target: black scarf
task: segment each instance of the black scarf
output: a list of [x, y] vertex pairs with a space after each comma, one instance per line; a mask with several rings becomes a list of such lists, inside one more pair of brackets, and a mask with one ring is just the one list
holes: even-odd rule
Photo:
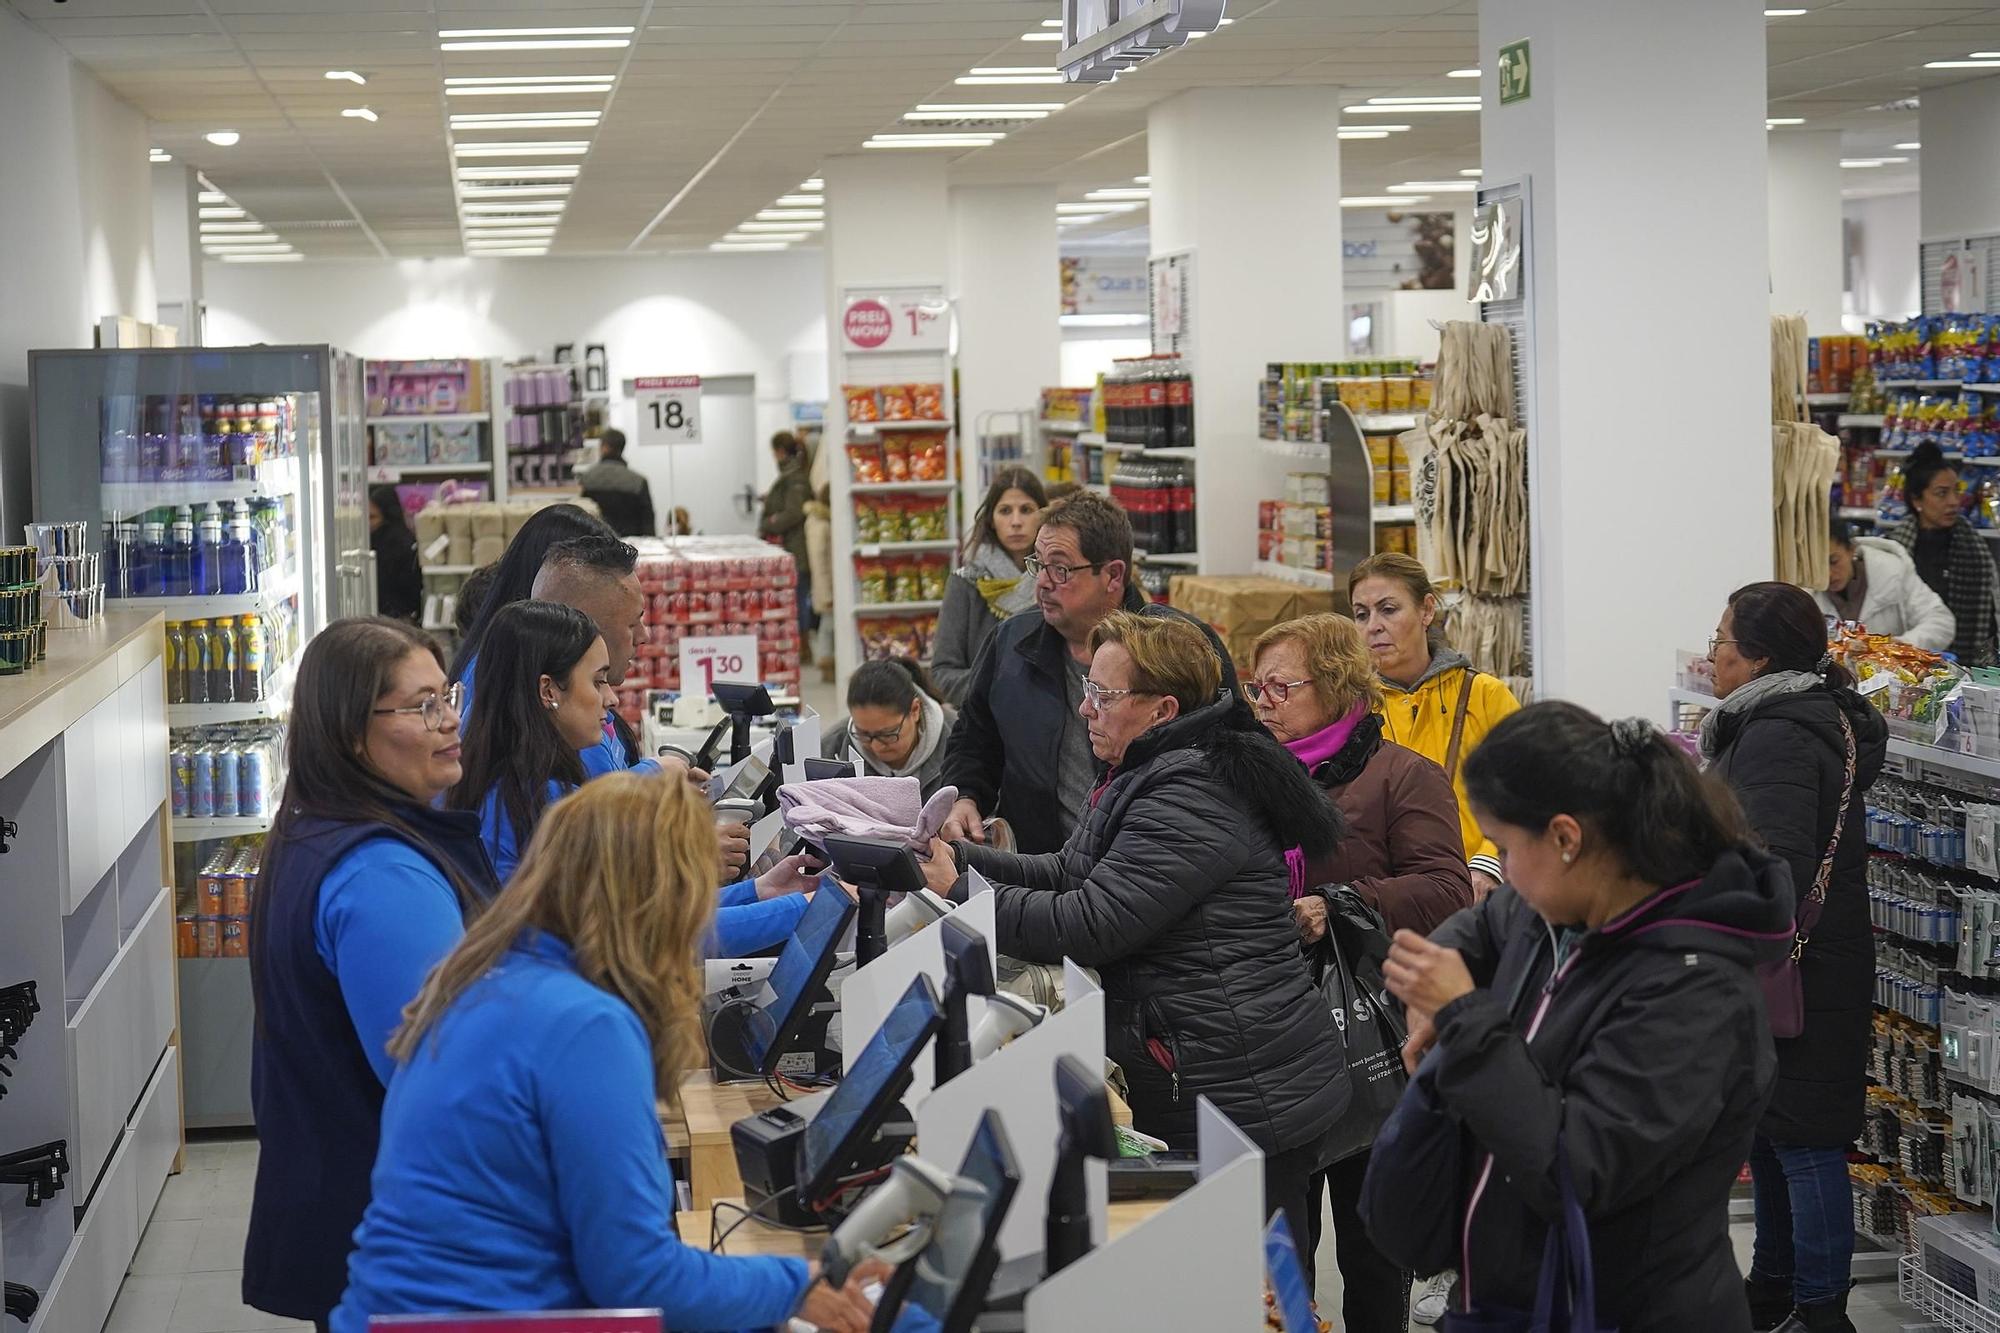
[[1315, 782], [1325, 787], [1343, 787], [1359, 776], [1368, 762], [1382, 746], [1382, 722], [1379, 715], [1371, 711], [1362, 718], [1339, 750], [1315, 769], [1312, 775]]

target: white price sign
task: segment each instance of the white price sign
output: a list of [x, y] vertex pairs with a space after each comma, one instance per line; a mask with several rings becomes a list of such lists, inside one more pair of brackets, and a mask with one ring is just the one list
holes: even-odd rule
[[710, 687], [717, 680], [739, 683], [756, 683], [759, 678], [760, 657], [757, 638], [753, 635], [685, 636], [680, 642], [679, 656], [681, 689], [685, 693], [711, 693]]
[[848, 290], [843, 311], [843, 345], [848, 352], [944, 351], [948, 346], [949, 304], [938, 289], [878, 290]]
[[700, 405], [701, 381], [699, 376], [666, 376], [635, 379], [634, 389], [637, 405], [637, 445], [657, 445], [701, 444]]

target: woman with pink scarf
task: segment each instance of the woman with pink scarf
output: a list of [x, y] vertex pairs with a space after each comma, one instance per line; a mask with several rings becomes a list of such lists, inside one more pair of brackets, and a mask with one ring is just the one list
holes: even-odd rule
[[[1442, 769], [1433, 761], [1384, 739], [1378, 713], [1378, 675], [1364, 639], [1354, 622], [1340, 615], [1316, 614], [1275, 626], [1254, 645], [1254, 671], [1243, 684], [1265, 728], [1299, 760], [1341, 814], [1348, 833], [1329, 854], [1309, 859], [1296, 849], [1288, 853], [1295, 915], [1308, 958], [1316, 957], [1327, 930], [1327, 891], [1349, 888], [1383, 917], [1389, 933], [1406, 928], [1425, 934], [1473, 901], [1455, 795]], [[1371, 1245], [1356, 1208], [1369, 1156], [1363, 1152], [1334, 1163], [1314, 1181], [1311, 1198], [1319, 1198], [1318, 1180], [1326, 1181], [1343, 1284], [1343, 1328], [1350, 1333], [1403, 1333], [1410, 1278]], [[1308, 1243], [1318, 1244], [1317, 1226]]]

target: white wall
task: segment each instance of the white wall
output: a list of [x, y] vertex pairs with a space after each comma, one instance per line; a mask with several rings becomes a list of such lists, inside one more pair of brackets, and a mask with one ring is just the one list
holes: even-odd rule
[[1790, 130], [1768, 134], [1768, 224], [1772, 314], [1804, 314], [1810, 335], [1838, 332], [1841, 326], [1843, 278], [1842, 174], [1839, 132], [1802, 132]]
[[[979, 422], [984, 413], [1034, 412], [1042, 388], [1058, 382], [1060, 330], [1056, 317], [1062, 300], [1053, 185], [957, 187], [949, 192], [952, 232], [950, 295], [956, 304], [958, 323], [959, 410], [970, 444], [976, 448]], [[977, 504], [979, 479], [976, 467], [964, 468], [968, 515]]]
[[659, 374], [754, 375], [757, 383], [755, 484], [765, 488], [775, 473], [762, 440], [788, 424], [794, 352], [820, 349], [825, 337], [822, 268], [816, 251], [607, 259], [459, 259], [252, 264], [208, 263], [204, 270], [209, 345], [327, 342], [367, 358], [548, 356], [558, 342], [605, 344], [612, 378], [612, 422], [631, 433], [631, 404], [618, 390], [623, 379]]
[[1922, 237], [1928, 239], [1987, 234], [2000, 230], [2000, 173], [1993, 170], [1993, 133], [2000, 124], [2000, 77], [1979, 77], [1958, 84], [1924, 89], [1919, 113], [1920, 137], [1923, 144], [1920, 181]]
[[90, 347], [96, 319], [115, 313], [151, 321], [156, 312], [151, 260], [151, 214], [146, 121], [133, 107], [115, 97], [50, 40], [5, 9], [0, 9], [0, 473], [0, 534], [18, 535], [30, 507], [26, 386], [28, 349]]
[[1860, 333], [1867, 321], [1904, 319], [1920, 313], [1920, 195], [1916, 192], [1847, 201], [1843, 213], [1848, 232], [1846, 312], [1845, 321], [1850, 332]]

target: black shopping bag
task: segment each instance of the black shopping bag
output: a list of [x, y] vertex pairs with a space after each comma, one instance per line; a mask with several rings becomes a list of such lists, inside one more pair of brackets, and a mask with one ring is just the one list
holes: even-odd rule
[[1320, 988], [1342, 1045], [1351, 1095], [1348, 1106], [1321, 1144], [1321, 1162], [1326, 1165], [1368, 1149], [1400, 1098], [1407, 1079], [1400, 1054], [1406, 1034], [1400, 1008], [1388, 994], [1379, 964], [1387, 952], [1387, 934], [1379, 916], [1348, 889], [1328, 891], [1328, 928], [1320, 949], [1323, 967]]

